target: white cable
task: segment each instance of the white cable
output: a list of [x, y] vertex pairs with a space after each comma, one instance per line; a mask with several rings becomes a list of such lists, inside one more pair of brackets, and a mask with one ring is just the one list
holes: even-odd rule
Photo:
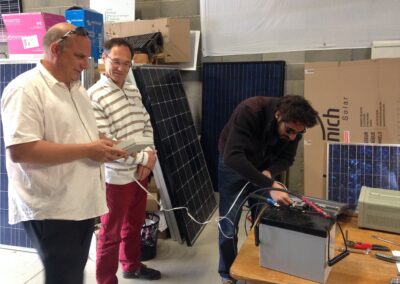
[[[186, 207], [176, 207], [171, 209], [167, 209], [163, 207], [161, 203], [157, 200], [155, 196], [150, 193], [138, 180], [134, 178], [134, 180], [148, 195], [152, 196], [157, 203], [160, 207], [160, 211], [172, 211], [180, 209], [185, 209], [188, 215], [194, 222], [198, 224], [203, 225], [210, 223], [212, 219], [209, 220], [204, 222], [200, 222], [193, 217], [189, 212], [188, 208]], [[219, 217], [214, 220], [218, 225], [220, 231], [225, 238], [232, 238], [234, 237], [229, 237], [225, 235], [221, 228], [220, 223], [222, 220], [226, 219], [233, 225], [234, 225], [232, 220], [230, 220], [227, 216], [233, 208], [242, 193], [247, 186], [250, 182], [247, 182], [242, 188], [238, 195], [236, 197], [234, 201], [225, 216]]]
[[239, 198], [239, 197], [250, 182], [247, 182], [242, 188], [238, 195], [237, 194], [236, 198], [232, 204], [230, 208], [224, 217], [220, 217], [222, 218], [226, 217], [230, 212]]
[[[172, 211], [181, 209], [185, 209], [188, 215], [194, 222], [198, 224], [203, 225], [210, 223], [212, 219], [209, 220], [204, 222], [200, 222], [193, 217], [189, 212], [189, 209], [186, 207], [177, 207], [169, 209], [164, 208], [162, 204], [157, 200], [155, 196], [150, 193], [138, 180], [134, 178], [134, 181], [149, 195], [153, 197], [153, 198], [157, 203], [160, 207], [160, 211], [167, 211], [165, 212]], [[230, 212], [233, 208], [246, 187], [251, 183], [247, 182], [242, 188], [229, 209], [225, 216], [220, 216], [214, 220], [217, 224], [219, 230], [224, 237], [228, 239], [233, 239], [233, 236], [230, 237], [226, 235], [223, 231], [221, 227], [220, 222], [225, 219], [233, 226], [234, 226], [234, 224], [232, 220], [227, 217]], [[283, 189], [288, 190], [286, 186], [282, 183], [278, 181], [274, 181], [283, 187]]]
[[281, 185], [284, 190], [288, 191], [288, 189], [283, 183], [278, 181], [273, 181], [276, 183], [280, 185]]

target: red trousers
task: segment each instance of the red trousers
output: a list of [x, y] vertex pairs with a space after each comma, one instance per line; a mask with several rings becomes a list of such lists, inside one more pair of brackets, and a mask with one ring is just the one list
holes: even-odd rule
[[[147, 194], [136, 182], [123, 185], [106, 184], [106, 193], [109, 212], [101, 217], [101, 221], [102, 225], [98, 236], [96, 262], [96, 278], [98, 284], [114, 284], [119, 283], [116, 275], [118, 268], [118, 262], [120, 262], [124, 272], [129, 272], [134, 271], [140, 266], [141, 252], [141, 230], [144, 223]], [[140, 183], [147, 188], [147, 178]]]

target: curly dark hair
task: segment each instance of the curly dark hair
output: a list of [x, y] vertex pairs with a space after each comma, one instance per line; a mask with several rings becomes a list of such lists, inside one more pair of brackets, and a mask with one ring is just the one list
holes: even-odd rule
[[123, 38], [119, 38], [115, 37], [117, 38], [112, 38], [104, 43], [103, 52], [106, 55], [108, 55], [111, 50], [114, 46], [125, 46], [129, 48], [131, 54], [131, 58], [133, 58], [134, 54], [134, 51], [131, 45]]
[[279, 111], [281, 115], [282, 121], [287, 122], [297, 122], [303, 124], [307, 128], [311, 128], [317, 124], [317, 120], [318, 112], [314, 110], [310, 103], [303, 97], [295, 95], [289, 95], [282, 97], [277, 106], [277, 111]]

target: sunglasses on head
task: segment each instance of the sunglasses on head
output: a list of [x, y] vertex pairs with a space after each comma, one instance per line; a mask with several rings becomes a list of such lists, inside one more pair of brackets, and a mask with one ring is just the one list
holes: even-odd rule
[[301, 131], [297, 131], [290, 127], [288, 127], [286, 122], [282, 121], [284, 124], [286, 134], [291, 135], [298, 134], [302, 134], [306, 133], [306, 128], [305, 128]]
[[58, 44], [65, 40], [72, 35], [75, 35], [88, 37], [89, 35], [88, 31], [83, 27], [78, 27], [74, 30], [71, 30], [64, 34], [61, 38], [54, 42]]

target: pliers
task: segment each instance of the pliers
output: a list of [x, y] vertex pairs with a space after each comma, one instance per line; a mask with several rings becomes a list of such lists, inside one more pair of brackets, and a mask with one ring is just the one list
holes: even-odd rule
[[347, 231], [346, 229], [345, 234], [346, 245], [351, 248], [365, 250], [369, 249], [370, 250], [386, 251], [390, 251], [390, 248], [386, 247], [388, 246], [379, 245], [368, 243], [359, 242], [349, 241], [348, 238], [348, 229]]
[[390, 249], [386, 246], [374, 244], [360, 242], [346, 241], [347, 246], [356, 249], [361, 249], [365, 250], [366, 249], [382, 251], [390, 251]]

